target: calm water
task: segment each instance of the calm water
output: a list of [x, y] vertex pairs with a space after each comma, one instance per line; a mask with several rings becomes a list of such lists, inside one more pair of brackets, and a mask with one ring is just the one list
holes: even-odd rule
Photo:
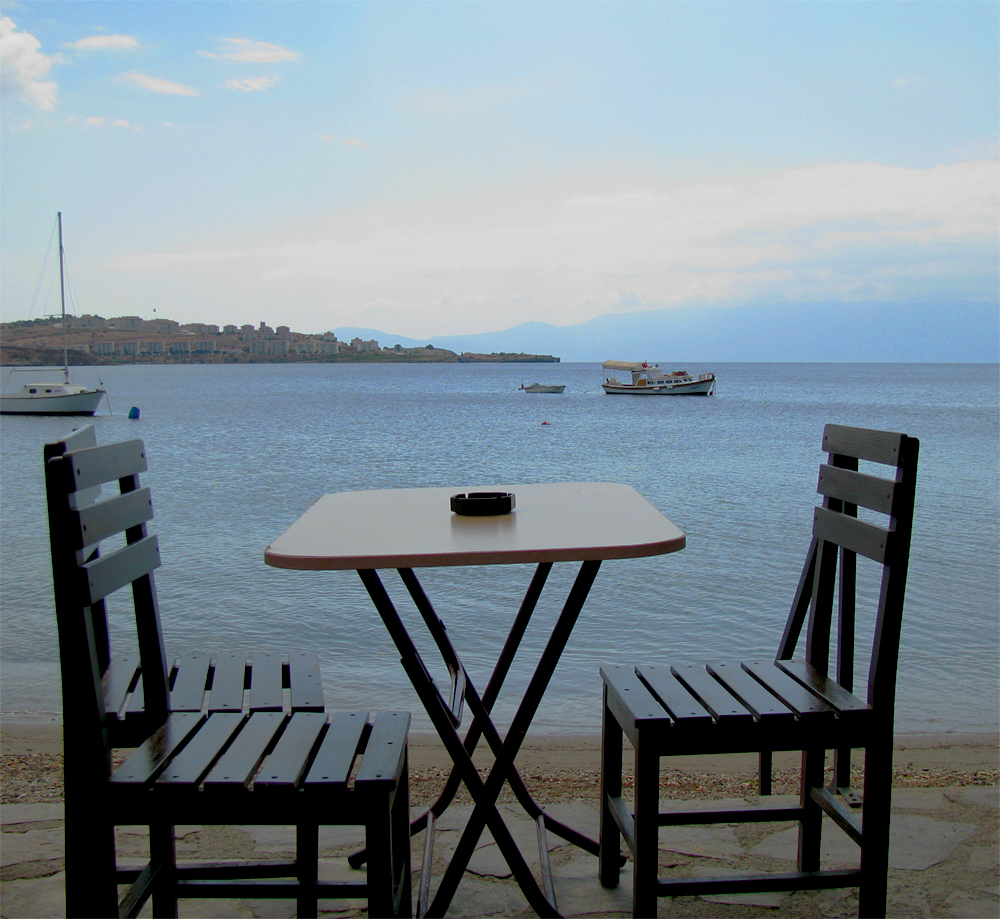
[[[202, 366], [99, 368], [115, 413], [94, 418], [100, 443], [140, 435], [148, 448], [164, 566], [157, 577], [168, 650], [307, 647], [320, 649], [332, 708], [409, 708], [428, 727], [387, 636], [355, 574], [282, 571], [264, 566], [263, 549], [323, 493], [349, 489], [578, 480], [620, 481], [633, 485], [689, 535], [686, 551], [655, 559], [606, 562], [543, 703], [535, 729], [552, 732], [599, 731], [601, 663], [773, 656], [808, 541], [822, 427], [827, 421], [900, 430], [922, 439], [918, 503], [904, 630], [897, 722], [901, 731], [997, 730], [1000, 585], [998, 470], [998, 371], [996, 365], [689, 365], [690, 372], [715, 369], [720, 377], [716, 399], [630, 399], [602, 395], [599, 364], [554, 365]], [[79, 420], [3, 417], [0, 516], [2, 706], [4, 718], [52, 717], [60, 708], [41, 468], [41, 445], [83, 423]], [[522, 566], [423, 571], [422, 579], [481, 690], [532, 572]], [[556, 566], [497, 710], [505, 722], [532, 668], [577, 566]], [[535, 381], [567, 384], [563, 396], [520, 394], [517, 386]], [[127, 420], [130, 406], [141, 408], [141, 420]], [[386, 583], [399, 596], [395, 575], [385, 572]]]

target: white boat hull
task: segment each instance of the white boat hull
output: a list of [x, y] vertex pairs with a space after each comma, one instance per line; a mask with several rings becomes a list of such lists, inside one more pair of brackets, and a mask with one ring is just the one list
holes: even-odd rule
[[26, 387], [20, 392], [0, 395], [0, 414], [55, 415], [94, 415], [105, 395], [105, 390], [89, 390], [81, 386], [66, 386], [62, 384], [34, 384]]
[[655, 395], [710, 395], [714, 386], [714, 379], [687, 382], [669, 383], [650, 382], [645, 385], [635, 385], [628, 383], [603, 383], [603, 389], [608, 394]]

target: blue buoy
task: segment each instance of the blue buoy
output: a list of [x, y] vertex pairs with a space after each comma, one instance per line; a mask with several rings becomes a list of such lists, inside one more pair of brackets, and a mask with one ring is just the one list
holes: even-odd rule
[[133, 406], [130, 410], [128, 416], [129, 419], [139, 419], [140, 415], [140, 411], [138, 407]]

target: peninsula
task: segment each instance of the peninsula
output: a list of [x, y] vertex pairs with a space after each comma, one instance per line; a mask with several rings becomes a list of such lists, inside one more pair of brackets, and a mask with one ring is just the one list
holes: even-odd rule
[[167, 363], [271, 363], [299, 362], [424, 363], [496, 363], [500, 362], [555, 363], [561, 360], [557, 356], [506, 352], [489, 354], [456, 352], [434, 346], [404, 347], [398, 344], [384, 346], [375, 340], [341, 342], [333, 332], [318, 334], [297, 333], [284, 326], [273, 329], [265, 324], [221, 327], [202, 323], [181, 324], [169, 319], [146, 320], [134, 316], [106, 319], [97, 316], [67, 317], [65, 331], [61, 320], [48, 318], [0, 324], [0, 364], [7, 366], [61, 365], [64, 335], [71, 365]]

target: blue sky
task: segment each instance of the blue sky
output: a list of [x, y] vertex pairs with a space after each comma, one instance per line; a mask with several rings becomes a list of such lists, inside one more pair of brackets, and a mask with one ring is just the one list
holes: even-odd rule
[[677, 306], [846, 301], [937, 302], [998, 299], [1000, 204], [1000, 8], [993, 2], [574, 3], [92, 2], [2, 2], [0, 163], [0, 319], [40, 316], [57, 307], [35, 295], [57, 210], [64, 214], [67, 256], [78, 313], [161, 315], [184, 321], [286, 324], [301, 332], [360, 325], [416, 338], [502, 329], [528, 320], [566, 325], [602, 315]]

